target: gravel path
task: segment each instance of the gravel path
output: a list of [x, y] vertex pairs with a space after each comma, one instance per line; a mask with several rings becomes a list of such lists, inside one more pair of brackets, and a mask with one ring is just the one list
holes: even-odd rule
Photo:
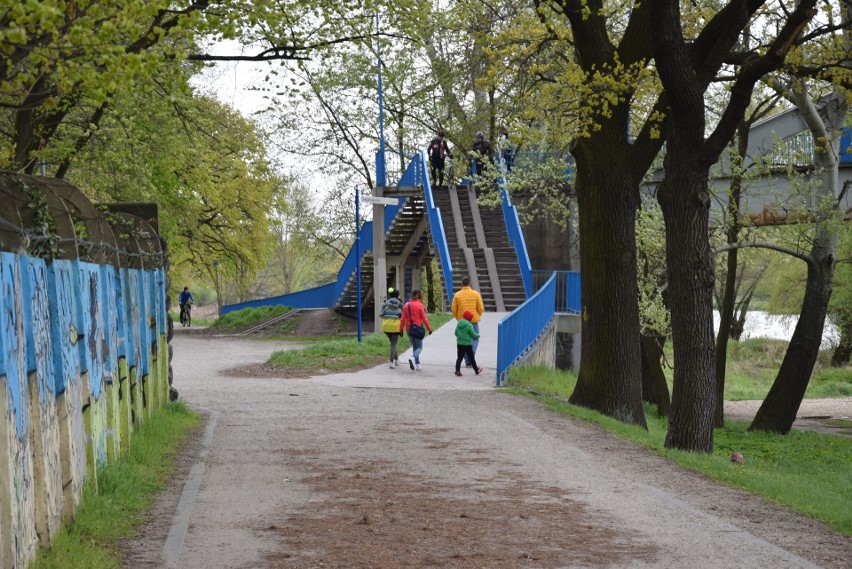
[[471, 376], [449, 381], [446, 367], [429, 367], [421, 373], [383, 368], [306, 380], [231, 378], [218, 373], [242, 363], [261, 362], [282, 343], [177, 336], [175, 340], [175, 381], [183, 399], [208, 417], [207, 428], [180, 458], [179, 469], [167, 491], [160, 496], [138, 539], [124, 543], [126, 568], [180, 567], [184, 569], [318, 567], [358, 568], [439, 567], [756, 567], [850, 567], [852, 540], [827, 530], [822, 524], [684, 470], [581, 421], [548, 412], [537, 402], [496, 392]]

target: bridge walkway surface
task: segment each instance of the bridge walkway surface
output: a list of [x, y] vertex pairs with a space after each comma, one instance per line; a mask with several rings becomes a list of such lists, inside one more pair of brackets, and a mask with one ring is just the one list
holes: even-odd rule
[[[471, 376], [456, 379], [448, 374], [454, 358], [440, 332], [426, 339], [424, 373], [381, 367], [356, 373], [306, 379], [236, 378], [229, 368], [265, 360], [272, 351], [299, 345], [175, 334], [174, 343], [175, 385], [188, 405], [206, 416], [205, 429], [178, 458], [178, 468], [136, 538], [122, 546], [127, 569], [179, 567], [183, 569], [318, 567], [395, 569], [401, 567], [611, 567], [830, 568], [847, 566], [852, 542], [812, 520], [677, 467], [663, 459], [584, 422], [550, 412], [538, 402], [487, 388]], [[490, 342], [486, 340], [480, 350], [485, 359]]]

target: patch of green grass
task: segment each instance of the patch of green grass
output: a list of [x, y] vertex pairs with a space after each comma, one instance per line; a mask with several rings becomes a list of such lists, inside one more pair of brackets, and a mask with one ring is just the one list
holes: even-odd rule
[[[543, 368], [515, 368], [510, 373], [510, 392], [539, 399], [553, 411], [577, 417], [597, 424], [617, 436], [637, 443], [682, 465], [698, 471], [732, 486], [745, 489], [823, 521], [836, 530], [852, 536], [852, 510], [848, 506], [852, 501], [852, 439], [796, 429], [785, 435], [747, 431], [747, 423], [728, 421], [725, 427], [714, 432], [714, 452], [710, 454], [684, 452], [663, 448], [668, 419], [657, 417], [652, 406], [645, 406], [648, 430], [625, 424], [594, 411], [568, 404], [566, 398], [570, 392], [571, 374], [551, 372]], [[732, 463], [729, 458], [732, 451], [740, 451], [745, 459], [743, 464]]]
[[231, 329], [252, 324], [289, 312], [291, 308], [285, 306], [278, 305], [274, 306], [264, 306], [252, 308], [247, 308], [226, 314], [218, 318], [213, 325], [217, 328], [226, 329]]
[[805, 395], [806, 398], [848, 397], [852, 395], [852, 368], [830, 368], [826, 367], [816, 371], [812, 377]]
[[[389, 356], [389, 344], [386, 336], [382, 332], [363, 336], [360, 345], [355, 338], [337, 339], [318, 342], [299, 350], [278, 351], [272, 354], [268, 360], [268, 364], [292, 369], [323, 370], [330, 372], [341, 372], [361, 369], [382, 363]], [[433, 314], [428, 317], [434, 331], [453, 318], [450, 314]], [[403, 335], [398, 340], [398, 350], [400, 354], [411, 346], [407, 336]], [[288, 336], [287, 340], [294, 340]], [[428, 347], [428, 335], [426, 341]]]
[[77, 509], [73, 522], [65, 525], [55, 538], [49, 550], [41, 549], [31, 569], [120, 569], [121, 565], [115, 544], [116, 540], [129, 537], [140, 520], [140, 514], [150, 505], [154, 493], [161, 489], [171, 466], [170, 457], [177, 447], [200, 422], [199, 416], [178, 401], [159, 410], [134, 433], [127, 456], [99, 470], [97, 486], [88, 481], [84, 488], [82, 501]]
[[[738, 342], [731, 340], [728, 345], [727, 371], [725, 382], [725, 400], [760, 400], [764, 399], [774, 381], [787, 349], [788, 341], [755, 338]], [[831, 354], [831, 350], [822, 350], [819, 355], [806, 393], [804, 398], [827, 398], [852, 396], [852, 367], [836, 368], [827, 367]], [[672, 368], [664, 368], [671, 392], [673, 373]], [[673, 362], [670, 340], [665, 349], [668, 362]]]

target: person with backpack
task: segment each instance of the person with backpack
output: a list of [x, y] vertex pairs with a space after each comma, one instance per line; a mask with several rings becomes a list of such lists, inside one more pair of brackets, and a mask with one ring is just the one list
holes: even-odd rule
[[402, 312], [403, 304], [399, 297], [399, 290], [392, 287], [388, 289], [388, 299], [383, 303], [380, 314], [382, 321], [382, 329], [388, 337], [390, 342], [390, 363], [389, 367], [393, 369], [399, 366], [398, 358], [397, 345], [400, 334], [400, 320]]
[[399, 325], [399, 334], [406, 330], [413, 349], [413, 357], [408, 362], [411, 370], [422, 371], [422, 368], [419, 357], [423, 347], [423, 342], [427, 329], [429, 334], [433, 332], [427, 317], [425, 309], [421, 300], [421, 294], [419, 290], [413, 290], [410, 301], [406, 303], [402, 310], [402, 314]]
[[438, 183], [437, 187], [442, 187], [444, 180], [444, 173], [446, 157], [452, 158], [453, 156], [445, 139], [445, 130], [440, 129], [430, 143], [427, 149], [427, 153], [430, 164], [430, 174], [433, 181], [437, 179]]

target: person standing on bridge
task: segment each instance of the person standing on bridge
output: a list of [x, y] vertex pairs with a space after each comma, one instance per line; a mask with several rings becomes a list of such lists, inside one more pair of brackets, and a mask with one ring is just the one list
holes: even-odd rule
[[423, 340], [426, 334], [426, 329], [430, 335], [432, 332], [431, 326], [426, 315], [426, 312], [421, 300], [421, 294], [419, 290], [414, 290], [410, 300], [403, 308], [399, 326], [399, 334], [406, 330], [413, 349], [413, 357], [409, 361], [410, 370], [423, 371], [419, 357], [423, 347]]
[[427, 153], [430, 164], [430, 173], [432, 181], [438, 180], [438, 188], [443, 187], [445, 164], [446, 157], [452, 158], [453, 156], [445, 139], [445, 131], [441, 128], [430, 143], [427, 149]]
[[475, 136], [475, 141], [472, 147], [473, 165], [474, 174], [481, 177], [484, 171], [486, 162], [491, 163], [493, 162], [493, 150], [490, 142], [484, 138], [484, 135], [482, 131], [478, 131]]
[[[472, 314], [471, 322], [476, 336], [472, 342], [472, 351], [475, 355], [479, 342], [479, 323], [484, 310], [484, 306], [481, 294], [477, 291], [472, 289], [470, 277], [466, 276], [462, 279], [462, 289], [455, 293], [452, 303], [452, 313], [454, 318], [458, 321], [463, 319], [465, 311], [470, 311]], [[465, 362], [467, 367], [473, 367], [473, 364], [466, 355]]]
[[382, 329], [388, 337], [390, 342], [390, 369], [396, 368], [399, 364], [398, 359], [397, 344], [400, 334], [400, 320], [402, 312], [403, 304], [399, 297], [399, 290], [392, 288], [388, 289], [388, 299], [383, 303], [380, 314], [382, 321]]

